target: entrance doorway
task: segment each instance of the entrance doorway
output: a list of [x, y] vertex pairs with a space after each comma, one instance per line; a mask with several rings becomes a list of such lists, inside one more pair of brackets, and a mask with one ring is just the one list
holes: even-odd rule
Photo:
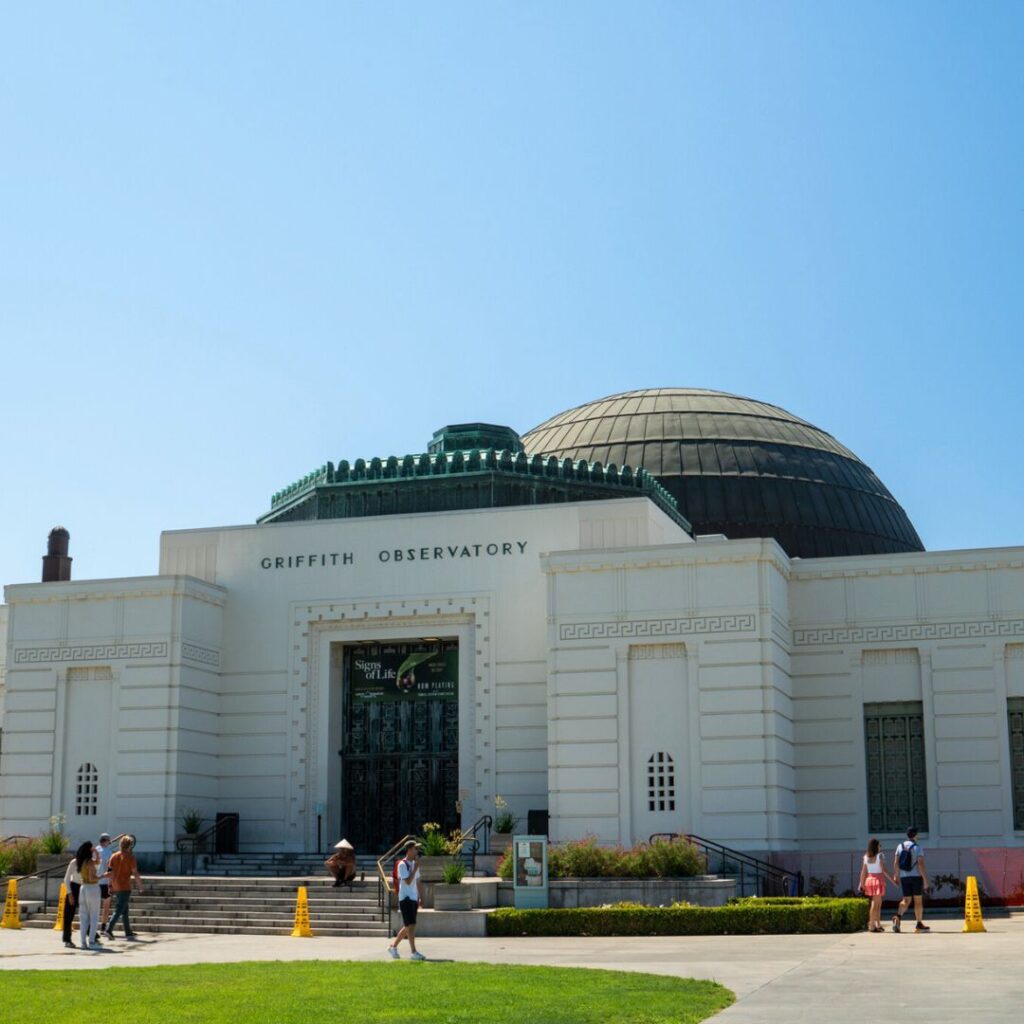
[[419, 833], [424, 822], [437, 822], [446, 832], [459, 827], [458, 798], [458, 642], [454, 639], [427, 639], [343, 646], [343, 719], [341, 761], [342, 831], [360, 852], [381, 852], [407, 833]]

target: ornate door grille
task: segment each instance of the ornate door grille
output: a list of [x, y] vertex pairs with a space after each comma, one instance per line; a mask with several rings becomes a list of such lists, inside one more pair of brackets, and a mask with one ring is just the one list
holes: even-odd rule
[[458, 700], [440, 698], [362, 702], [353, 702], [346, 689], [344, 746], [342, 752], [342, 830], [359, 852], [383, 851], [404, 834], [418, 833], [426, 820], [439, 823], [446, 832], [458, 828]]
[[922, 831], [928, 830], [927, 788], [922, 705], [918, 702], [890, 702], [864, 705], [868, 796], [869, 830], [873, 833], [901, 832], [912, 824]]
[[1010, 747], [1010, 768], [1012, 787], [1014, 830], [1024, 830], [1024, 698], [1009, 698], [1008, 703], [1009, 735]]

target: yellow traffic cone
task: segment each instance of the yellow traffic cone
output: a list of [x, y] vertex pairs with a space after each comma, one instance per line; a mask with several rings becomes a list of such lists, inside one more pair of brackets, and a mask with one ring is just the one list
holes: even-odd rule
[[310, 929], [307, 886], [299, 886], [298, 893], [292, 937], [313, 937], [314, 933]]
[[976, 876], [968, 876], [965, 901], [965, 918], [963, 932], [985, 932], [986, 929], [983, 922], [978, 891]]
[[52, 930], [62, 931], [64, 924], [64, 917], [66, 905], [67, 891], [66, 885], [62, 882], [61, 884], [57, 912], [54, 926]]
[[22, 929], [20, 917], [16, 879], [9, 879], [2, 921], [0, 919], [0, 928], [17, 929]]

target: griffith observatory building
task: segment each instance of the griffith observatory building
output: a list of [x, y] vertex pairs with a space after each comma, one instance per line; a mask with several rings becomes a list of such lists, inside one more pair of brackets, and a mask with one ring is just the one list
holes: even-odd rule
[[557, 842], [593, 834], [607, 844], [630, 844], [660, 832], [690, 833], [778, 861], [862, 848], [873, 834], [888, 848], [914, 824], [932, 864], [933, 853], [1024, 848], [1024, 548], [926, 552], [905, 511], [869, 467], [829, 434], [773, 405], [713, 391], [669, 387], [618, 394], [559, 414], [525, 434], [481, 422], [444, 427], [419, 454], [328, 463], [278, 492], [255, 524], [168, 531], [161, 535], [157, 576], [73, 581], [66, 530], [52, 532], [42, 582], [8, 584], [0, 611], [0, 835], [38, 832], [62, 812], [73, 841], [131, 829], [148, 860], [173, 851], [183, 809], [238, 814], [240, 845], [246, 851], [314, 851], [346, 835], [361, 852], [376, 852], [426, 821], [468, 826], [503, 798], [525, 825], [528, 811], [546, 812], [550, 837]]

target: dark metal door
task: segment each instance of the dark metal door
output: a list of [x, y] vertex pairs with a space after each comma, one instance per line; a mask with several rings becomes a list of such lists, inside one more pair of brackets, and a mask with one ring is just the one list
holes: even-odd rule
[[449, 699], [421, 699], [414, 701], [346, 702], [346, 730], [342, 754], [343, 832], [360, 852], [381, 852], [405, 834], [421, 832], [423, 822], [438, 822], [446, 832], [458, 827], [458, 701]]

